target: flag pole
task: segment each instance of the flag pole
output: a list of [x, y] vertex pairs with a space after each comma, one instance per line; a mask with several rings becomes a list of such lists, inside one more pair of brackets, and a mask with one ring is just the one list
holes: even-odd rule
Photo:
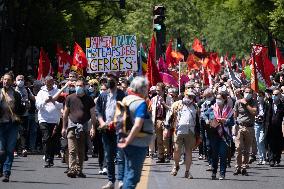
[[178, 77], [179, 83], [179, 96], [181, 93], [181, 81], [180, 83], [181, 77], [181, 63], [179, 60], [179, 79]]
[[139, 72], [138, 72], [140, 76], [143, 75], [142, 64], [142, 43], [140, 43], [140, 47], [139, 60], [140, 64], [139, 65]]

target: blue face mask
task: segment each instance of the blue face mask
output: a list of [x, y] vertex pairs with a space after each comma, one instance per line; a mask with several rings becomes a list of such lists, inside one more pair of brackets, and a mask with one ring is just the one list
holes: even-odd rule
[[84, 93], [84, 88], [79, 86], [76, 86], [75, 91], [76, 89], [76, 94], [79, 95], [85, 94]]
[[277, 104], [281, 101], [280, 100], [279, 96], [275, 95], [274, 96], [273, 94], [272, 99], [275, 104]]

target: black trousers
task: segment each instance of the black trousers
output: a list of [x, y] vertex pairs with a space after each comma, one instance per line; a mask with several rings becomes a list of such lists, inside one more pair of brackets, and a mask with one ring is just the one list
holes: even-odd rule
[[280, 163], [282, 151], [283, 146], [281, 141], [283, 140], [282, 136], [278, 134], [274, 134], [276, 135], [270, 135], [270, 138], [268, 140], [268, 154], [269, 162], [274, 163]]
[[102, 135], [101, 131], [96, 130], [96, 134], [94, 139], [93, 140], [94, 152], [92, 153], [97, 153], [98, 155], [98, 160], [100, 169], [104, 168], [105, 166], [106, 168], [106, 163], [104, 157], [104, 150], [102, 140]]
[[20, 136], [20, 140], [18, 149], [21, 150], [28, 149], [29, 147], [29, 131], [28, 116], [21, 116], [21, 119], [22, 123], [21, 121], [19, 132]]
[[53, 162], [54, 156], [55, 153], [57, 149], [56, 144], [57, 146], [57, 137], [55, 133], [54, 135], [54, 128], [58, 125], [54, 123], [47, 123], [43, 122], [45, 123], [40, 123], [40, 127], [42, 132], [42, 138], [43, 148], [45, 156], [45, 161], [49, 162]]

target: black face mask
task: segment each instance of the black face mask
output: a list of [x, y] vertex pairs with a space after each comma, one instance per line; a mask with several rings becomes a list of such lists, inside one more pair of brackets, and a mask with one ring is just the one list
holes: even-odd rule
[[114, 89], [116, 85], [116, 81], [111, 79], [109, 81], [108, 79], [107, 86], [108, 88], [113, 89]]

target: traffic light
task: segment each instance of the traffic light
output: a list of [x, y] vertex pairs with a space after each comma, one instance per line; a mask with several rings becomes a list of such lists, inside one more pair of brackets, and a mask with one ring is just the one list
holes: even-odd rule
[[177, 37], [177, 49], [180, 50], [182, 45], [181, 37]]
[[157, 43], [156, 50], [156, 58], [157, 60], [165, 53], [166, 47], [166, 43], [165, 45], [166, 39], [166, 27], [164, 23], [165, 19], [165, 12], [166, 10], [164, 6], [158, 5], [160, 6], [155, 6], [153, 10], [153, 29], [156, 34]]
[[126, 0], [121, 0], [119, 1], [120, 7], [120, 9], [125, 9], [125, 6]]
[[179, 35], [177, 38], [177, 45], [176, 43], [177, 47], [177, 51], [183, 54], [184, 56], [184, 60], [187, 60], [187, 58], [189, 54], [189, 53], [184, 44], [182, 41], [181, 37]]
[[153, 10], [153, 25], [154, 31], [160, 31], [164, 25], [165, 15], [165, 7], [163, 6], [155, 6]]

